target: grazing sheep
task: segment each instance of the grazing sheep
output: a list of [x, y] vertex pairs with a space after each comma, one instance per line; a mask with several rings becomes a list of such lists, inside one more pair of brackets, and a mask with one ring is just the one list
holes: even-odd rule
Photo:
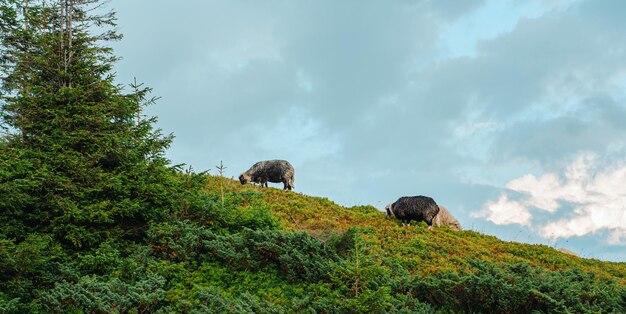
[[433, 220], [440, 210], [436, 203], [432, 198], [425, 196], [414, 196], [410, 197], [400, 197], [396, 202], [389, 204], [385, 207], [387, 214], [387, 219], [391, 218], [392, 216], [400, 220], [404, 223], [409, 224], [411, 220], [424, 221], [429, 225], [429, 229], [431, 229]]
[[270, 160], [268, 161], [261, 161], [254, 164], [251, 168], [240, 175], [239, 178], [241, 184], [246, 184], [252, 182], [259, 183], [263, 186], [268, 187], [267, 182], [279, 183], [282, 182], [285, 190], [290, 190], [294, 188], [294, 169], [288, 161], [282, 160]]
[[448, 227], [452, 229], [460, 231], [462, 227], [458, 220], [442, 205], [438, 205], [439, 209], [439, 213], [434, 217], [433, 222], [434, 227]]

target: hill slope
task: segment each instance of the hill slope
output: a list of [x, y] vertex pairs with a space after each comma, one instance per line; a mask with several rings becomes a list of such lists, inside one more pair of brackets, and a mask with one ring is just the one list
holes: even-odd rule
[[247, 202], [242, 206], [267, 206], [274, 216], [279, 218], [285, 229], [305, 232], [324, 240], [331, 235], [341, 233], [352, 227], [359, 227], [360, 233], [369, 249], [381, 255], [393, 256], [407, 265], [417, 265], [412, 271], [421, 274], [429, 274], [446, 270], [465, 270], [470, 260], [513, 263], [525, 262], [549, 270], [564, 270], [576, 268], [596, 274], [603, 278], [611, 278], [626, 284], [626, 263], [607, 262], [594, 259], [586, 259], [564, 253], [544, 245], [533, 245], [514, 242], [505, 242], [495, 237], [468, 230], [459, 232], [444, 228], [429, 230], [424, 226], [402, 226], [398, 221], [385, 219], [385, 214], [371, 206], [358, 206], [347, 208], [336, 204], [325, 198], [308, 196], [295, 192], [288, 192], [273, 188], [264, 188], [249, 185], [241, 186], [237, 181], [214, 177], [209, 177], [208, 189], [210, 193], [220, 193], [220, 186], [227, 193], [253, 192], [262, 195]]
[[118, 230], [92, 247], [75, 248], [53, 233], [42, 230], [28, 233], [22, 238], [0, 237], [0, 313], [386, 313], [449, 313], [453, 312], [488, 313], [564, 313], [626, 313], [626, 263], [613, 263], [580, 258], [562, 253], [546, 246], [507, 242], [472, 231], [457, 232], [444, 228], [428, 230], [425, 224], [405, 227], [370, 206], [342, 207], [324, 198], [307, 196], [295, 192], [240, 184], [234, 180], [202, 174], [172, 172], [172, 180], [151, 183], [155, 204], [163, 206], [159, 214], [147, 222], [127, 218]]

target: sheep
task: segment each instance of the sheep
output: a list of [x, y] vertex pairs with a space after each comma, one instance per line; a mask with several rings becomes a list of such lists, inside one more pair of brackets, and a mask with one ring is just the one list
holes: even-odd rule
[[433, 222], [434, 227], [448, 227], [454, 230], [461, 231], [462, 227], [458, 220], [442, 205], [438, 205], [439, 209], [439, 213], [434, 217]]
[[288, 161], [282, 160], [271, 160], [267, 161], [261, 161], [256, 163], [248, 170], [244, 172], [238, 177], [242, 185], [252, 182], [261, 184], [261, 186], [268, 186], [267, 182], [280, 183], [281, 181], [284, 185], [284, 190], [293, 190], [295, 181], [294, 176], [295, 172], [293, 167]]
[[394, 217], [402, 221], [403, 224], [410, 224], [411, 220], [425, 221], [431, 230], [434, 217], [439, 213], [440, 209], [432, 198], [425, 196], [412, 196], [408, 197], [404, 197], [400, 197], [396, 202], [389, 204], [385, 207], [387, 214], [387, 219]]

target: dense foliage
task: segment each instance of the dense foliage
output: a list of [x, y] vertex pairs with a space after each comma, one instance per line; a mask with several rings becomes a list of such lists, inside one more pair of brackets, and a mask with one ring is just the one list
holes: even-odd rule
[[97, 0], [24, 1], [0, 0], [0, 64], [2, 72], [0, 162], [0, 313], [50, 312], [55, 313], [394, 313], [502, 312], [513, 313], [546, 312], [626, 312], [626, 264], [589, 260], [563, 254], [548, 247], [505, 242], [471, 231], [455, 232], [445, 228], [429, 231], [423, 226], [406, 227], [384, 219], [384, 214], [369, 206], [345, 208], [324, 199], [281, 190], [239, 185], [235, 180], [171, 167], [163, 155], [172, 138], [153, 129], [154, 119], [141, 116], [141, 108], [150, 103], [149, 91], [134, 83], [130, 94], [113, 84], [112, 65], [116, 58], [102, 41], [119, 39], [119, 35], [105, 29], [99, 36], [91, 34], [101, 26], [114, 26], [114, 14], [93, 15]]
[[96, 25], [113, 25], [112, 15], [88, 16], [90, 1], [63, 1], [45, 8], [43, 2], [38, 6], [31, 0], [28, 9], [22, 6], [20, 1], [4, 0], [0, 17], [3, 33], [2, 125], [8, 132], [0, 154], [0, 205], [4, 236], [21, 241], [34, 232], [52, 234], [66, 245], [77, 247], [92, 247], [121, 235], [132, 237], [140, 236], [142, 226], [146, 221], [163, 216], [172, 205], [165, 191], [170, 188], [172, 172], [162, 154], [172, 139], [152, 130], [153, 119], [137, 123], [135, 117], [144, 102], [148, 90], [136, 89], [132, 94], [123, 94], [119, 86], [113, 85], [112, 62], [116, 59], [108, 48], [99, 46], [99, 39], [117, 39], [116, 34], [108, 32], [101, 36], [90, 35], [88, 31]]

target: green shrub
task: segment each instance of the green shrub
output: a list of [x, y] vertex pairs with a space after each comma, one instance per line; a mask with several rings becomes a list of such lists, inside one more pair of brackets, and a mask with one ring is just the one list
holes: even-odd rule
[[246, 229], [265, 230], [277, 229], [280, 226], [277, 218], [271, 212], [267, 206], [257, 205], [253, 206], [249, 204], [255, 199], [259, 198], [263, 195], [253, 191], [246, 191], [239, 193], [227, 193], [222, 201], [215, 199], [211, 207], [205, 214], [205, 218], [217, 227], [226, 229], [232, 232]]
[[4, 292], [11, 296], [10, 298], [19, 298], [20, 300], [28, 302], [33, 299], [37, 289], [50, 287], [59, 279], [61, 275], [59, 271], [63, 262], [65, 257], [60, 246], [53, 241], [53, 237], [49, 235], [35, 233], [30, 235], [25, 239], [17, 244], [11, 240], [0, 240], [0, 288], [0, 292]]
[[139, 280], [128, 282], [115, 278], [108, 279], [100, 276], [88, 276], [80, 278], [77, 282], [69, 282], [65, 281], [57, 283], [53, 289], [42, 293], [41, 298], [47, 309], [57, 312], [71, 312], [79, 310], [83, 310], [93, 313], [120, 313], [153, 311], [158, 303], [164, 298], [165, 292], [162, 288], [165, 283], [164, 278], [154, 274], [147, 273]]
[[13, 298], [8, 295], [4, 293], [0, 292], [0, 313], [18, 313], [29, 312], [33, 309], [29, 309], [23, 306], [20, 302], [20, 298]]
[[555, 271], [547, 271], [541, 268], [532, 267], [526, 263], [512, 264], [493, 264], [481, 261], [473, 261], [474, 268], [472, 272], [464, 273], [446, 272], [423, 278], [415, 278], [412, 292], [421, 300], [456, 311], [471, 312], [488, 312], [529, 313], [533, 311], [548, 312], [611, 312], [616, 313], [626, 311], [625, 289], [613, 281], [600, 280], [591, 273], [584, 273], [579, 270]]

